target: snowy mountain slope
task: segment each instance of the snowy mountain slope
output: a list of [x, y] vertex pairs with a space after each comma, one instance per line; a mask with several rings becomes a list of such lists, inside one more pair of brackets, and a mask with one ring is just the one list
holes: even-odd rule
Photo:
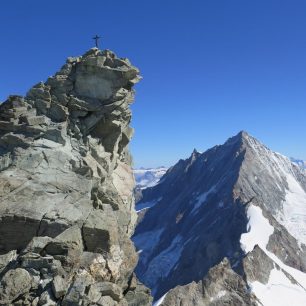
[[246, 150], [245, 161], [242, 165], [240, 171], [239, 179], [237, 183], [237, 187], [243, 190], [239, 194], [243, 201], [247, 201], [250, 197], [255, 197], [267, 210], [271, 212], [274, 217], [301, 243], [306, 243], [306, 177], [295, 164], [292, 163], [288, 157], [273, 152], [266, 147], [254, 138], [247, 135], [245, 136], [246, 142], [245, 141]]
[[[144, 202], [157, 201], [154, 207], [149, 210], [137, 228], [133, 239], [137, 248], [141, 250], [137, 273], [139, 278], [152, 289], [156, 300], [173, 288], [167, 295], [161, 305], [181, 305], [173, 298], [178, 292], [176, 286], [181, 285], [179, 292], [191, 290], [188, 284], [196, 280], [195, 290], [201, 291], [207, 302], [191, 302], [185, 297], [191, 305], [217, 305], [229, 298], [228, 291], [217, 278], [211, 285], [203, 285], [210, 269], [221, 263], [224, 257], [228, 257], [229, 265], [226, 269], [232, 271], [230, 264], [238, 274], [225, 273], [231, 280], [241, 276], [241, 280], [250, 292], [234, 297], [248, 304], [253, 295], [267, 302], [277, 292], [266, 288], [275, 287], [275, 276], [281, 277], [281, 286], [288, 289], [288, 296], [295, 291], [304, 296], [306, 264], [305, 232], [306, 224], [306, 176], [302, 170], [287, 158], [270, 150], [244, 131], [226, 141], [225, 145], [217, 146], [203, 153], [193, 152], [189, 159], [180, 161], [165, 174], [161, 183], [144, 191], [143, 198]], [[221, 290], [225, 289], [225, 295], [217, 298], [207, 293], [208, 287], [210, 292], [216, 292], [211, 288], [214, 284]], [[256, 278], [252, 278], [258, 264], [264, 266], [269, 264], [272, 269], [266, 269]], [[289, 288], [288, 283], [298, 283], [297, 287]], [[228, 280], [224, 281], [231, 286], [236, 286]]]
[[[306, 305], [306, 274], [297, 269], [291, 267], [285, 264], [274, 254], [267, 249], [270, 237], [274, 231], [274, 227], [270, 224], [268, 219], [264, 217], [261, 210], [258, 206], [250, 205], [247, 210], [249, 220], [248, 225], [248, 232], [241, 235], [241, 246], [245, 253], [249, 254], [244, 261], [244, 265], [246, 265], [246, 261], [249, 261], [249, 268], [245, 267], [246, 278], [251, 290], [264, 305], [281, 305], [285, 306], [290, 304], [290, 301], [295, 300], [296, 305]], [[253, 270], [259, 266], [254, 267], [255, 257], [260, 257], [259, 263], [265, 261], [270, 263], [270, 269], [266, 269], [263, 274], [265, 274], [267, 278], [263, 281], [260, 277], [258, 279], [254, 278]], [[257, 252], [261, 253], [261, 256], [256, 256]]]
[[136, 186], [141, 189], [144, 189], [148, 187], [152, 187], [156, 185], [164, 174], [165, 174], [168, 169], [169, 168], [163, 167], [159, 167], [157, 168], [145, 168], [135, 169], [133, 170], [135, 179], [136, 181]]
[[164, 167], [159, 167], [157, 168], [152, 168], [144, 169], [146, 168], [134, 169], [133, 171], [136, 182], [136, 186], [134, 190], [134, 194], [136, 202], [136, 210], [138, 213], [138, 220], [142, 219], [149, 208], [153, 207], [160, 199], [158, 199], [151, 201], [142, 201], [143, 196], [143, 192], [149, 187], [153, 187], [158, 184], [159, 184], [162, 177], [167, 172], [168, 168]]

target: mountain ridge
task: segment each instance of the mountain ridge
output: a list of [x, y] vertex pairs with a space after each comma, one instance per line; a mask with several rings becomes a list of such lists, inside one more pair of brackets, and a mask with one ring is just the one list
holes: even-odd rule
[[[273, 228], [273, 232], [267, 239], [267, 244], [260, 248], [273, 253], [286, 264], [304, 272], [306, 268], [305, 253], [304, 212], [302, 204], [306, 203], [304, 199], [306, 184], [305, 175], [288, 158], [273, 152], [245, 131], [242, 131], [224, 143], [195, 156], [193, 152], [189, 158], [180, 161], [169, 169], [159, 185], [144, 191], [142, 201], [158, 200], [154, 206], [148, 210], [143, 220], [137, 227], [133, 239], [138, 249], [141, 249], [140, 258], [136, 271], [141, 280], [152, 289], [153, 294], [157, 300], [172, 288], [203, 279], [210, 269], [227, 257], [237, 273], [244, 274], [243, 261], [252, 250], [243, 248], [241, 238], [243, 233], [247, 233], [250, 226], [252, 207], [259, 207], [260, 212], [252, 215], [259, 219], [266, 218]], [[297, 188], [302, 200], [300, 207], [292, 213], [287, 208], [291, 208]], [[299, 230], [295, 229], [299, 224]]]

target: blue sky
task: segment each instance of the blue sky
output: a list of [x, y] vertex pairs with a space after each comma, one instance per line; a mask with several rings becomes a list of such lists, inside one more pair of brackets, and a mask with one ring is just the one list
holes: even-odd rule
[[137, 93], [133, 111], [133, 126], [136, 131], [131, 146], [136, 166], [147, 166], [171, 165], [181, 158], [188, 157], [194, 147], [202, 151], [216, 144], [222, 143], [229, 137], [244, 129], [273, 149], [286, 155], [306, 159], [306, 0], [239, 0], [139, 1], [69, 1], [3, 0], [0, 4], [0, 34], [1, 39], [0, 58], [0, 100], [4, 101], [9, 94], [23, 94], [34, 84], [53, 74], [62, 64], [67, 56], [80, 55], [93, 45], [91, 37], [97, 33], [103, 37], [102, 47], [114, 50], [120, 57], [129, 57], [133, 64], [140, 68], [143, 79], [136, 87]]

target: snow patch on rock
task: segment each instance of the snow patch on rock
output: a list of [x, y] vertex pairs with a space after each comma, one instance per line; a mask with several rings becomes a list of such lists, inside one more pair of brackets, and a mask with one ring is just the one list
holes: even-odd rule
[[222, 291], [219, 291], [217, 295], [215, 297], [211, 297], [210, 300], [210, 302], [213, 302], [219, 299], [220, 299], [228, 293], [224, 290], [220, 290]]
[[247, 253], [253, 250], [256, 244], [260, 246], [261, 249], [265, 250], [269, 240], [270, 235], [274, 232], [274, 228], [270, 224], [268, 220], [263, 216], [262, 211], [260, 207], [254, 205], [250, 205], [247, 211], [247, 215], [249, 220], [247, 227], [248, 232], [241, 235], [240, 244], [241, 242], [241, 248]]
[[160, 306], [163, 302], [167, 294], [168, 293], [165, 294], [158, 300], [154, 303], [153, 302], [153, 306]]
[[282, 214], [278, 216], [279, 221], [282, 225], [286, 227], [290, 234], [297, 239], [300, 244], [302, 243], [306, 244], [306, 193], [304, 190], [294, 177], [289, 173], [286, 178], [288, 185], [288, 189], [286, 193], [286, 198], [283, 204], [283, 209]]
[[144, 209], [151, 208], [160, 201], [162, 200], [162, 197], [158, 198], [158, 199], [147, 202], [141, 202], [136, 204], [136, 211], [137, 213]]
[[277, 306], [299, 305], [306, 305], [306, 290], [297, 284], [293, 284], [286, 276], [281, 270], [275, 268], [270, 272], [269, 280], [267, 284], [263, 284], [257, 281], [250, 284], [252, 291], [259, 299], [264, 306], [272, 306], [279, 305]]
[[[274, 254], [267, 250], [267, 245], [270, 237], [273, 233], [274, 229], [267, 219], [263, 216], [262, 211], [258, 206], [250, 205], [247, 211], [247, 215], [249, 219], [248, 226], [248, 232], [241, 235], [240, 244], [241, 242], [241, 248], [247, 253], [253, 250], [256, 244], [283, 270], [292, 276], [300, 285], [292, 284], [291, 282], [285, 274], [280, 270], [275, 269], [271, 271], [268, 284], [263, 284], [257, 281], [249, 284], [251, 287], [255, 295], [261, 300], [262, 304], [266, 306], [275, 305], [291, 305], [288, 303], [296, 293], [298, 300], [302, 302], [294, 305], [306, 305], [305, 300], [306, 302], [306, 274], [285, 264]], [[283, 302], [279, 304], [279, 300]]]

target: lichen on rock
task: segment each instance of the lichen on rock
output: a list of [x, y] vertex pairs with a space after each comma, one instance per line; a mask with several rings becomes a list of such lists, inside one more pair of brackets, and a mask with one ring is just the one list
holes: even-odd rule
[[[138, 256], [130, 239], [133, 233], [137, 216], [135, 211], [133, 194], [134, 182], [128, 145], [134, 130], [129, 126], [131, 118], [130, 104], [134, 101], [133, 86], [140, 80], [139, 71], [126, 59], [118, 58], [112, 51], [93, 48], [80, 57], [68, 58], [66, 64], [53, 76], [31, 88], [25, 97], [11, 95], [0, 107], [0, 254], [1, 258], [0, 287], [0, 305], [139, 305], [151, 305], [150, 292], [145, 288], [130, 286]], [[14, 282], [12, 276], [25, 279], [21, 289], [11, 287]]]

